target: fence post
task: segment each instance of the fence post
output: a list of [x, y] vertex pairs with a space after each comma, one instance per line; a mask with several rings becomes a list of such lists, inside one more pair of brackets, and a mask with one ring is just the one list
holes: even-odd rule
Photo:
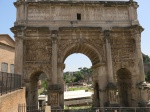
[[119, 112], [121, 112], [121, 106], [119, 109]]
[[10, 75], [10, 93], [12, 90], [12, 72]]
[[4, 89], [3, 85], [4, 87], [3, 78], [3, 73], [1, 73], [2, 75], [2, 81], [1, 92], [1, 96], [3, 93], [3, 87]]
[[18, 112], [20, 112], [20, 104], [18, 104]]
[[15, 75], [13, 74], [14, 83], [13, 87], [14, 85], [13, 89], [15, 90]]
[[22, 86], [22, 75], [20, 75], [20, 89]]

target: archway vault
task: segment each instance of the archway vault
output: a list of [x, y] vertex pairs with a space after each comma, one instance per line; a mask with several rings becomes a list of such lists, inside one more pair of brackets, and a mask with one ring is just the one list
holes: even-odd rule
[[[32, 73], [29, 78], [31, 80], [27, 83], [26, 84], [26, 101], [28, 105], [35, 105], [35, 107], [33, 108], [37, 109], [38, 107], [38, 96], [40, 92], [39, 93], [38, 89], [41, 89], [43, 92], [48, 89], [47, 88], [46, 86], [44, 87], [46, 88], [42, 87], [42, 81], [44, 82], [45, 80], [47, 84], [48, 77], [47, 79], [47, 74], [45, 72], [41, 71], [36, 71]], [[43, 88], [44, 88], [43, 90], [40, 88]]]
[[117, 73], [117, 81], [119, 88], [120, 100], [120, 104], [123, 106], [129, 106], [130, 104], [130, 102], [129, 102], [131, 98], [131, 94], [132, 82], [131, 72], [127, 69], [126, 68], [122, 68], [118, 70]]
[[66, 50], [64, 53], [63, 58], [63, 62], [64, 62], [66, 58], [70, 55], [74, 53], [81, 53], [85, 55], [91, 60], [93, 66], [94, 65], [98, 63], [100, 63], [101, 59], [102, 60], [101, 56], [94, 47], [91, 46], [87, 44], [75, 44], [71, 46], [67, 49]]

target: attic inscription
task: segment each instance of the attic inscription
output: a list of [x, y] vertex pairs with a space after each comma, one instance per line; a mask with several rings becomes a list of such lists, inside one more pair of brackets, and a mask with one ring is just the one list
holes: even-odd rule
[[49, 14], [49, 10], [45, 8], [37, 9], [39, 8], [30, 8], [28, 11], [28, 19], [31, 20], [45, 20], [50, 19], [49, 16], [50, 18]]
[[76, 6], [70, 7], [63, 6], [59, 6], [53, 7], [49, 6], [43, 7], [43, 6], [41, 7], [29, 7], [28, 12], [28, 20], [76, 20], [76, 14], [80, 12], [82, 16], [82, 20], [94, 20], [105, 21], [122, 20], [126, 20], [130, 19], [127, 17], [129, 16], [127, 7], [100, 7], [102, 8], [98, 7], [93, 8], [89, 7], [84, 7], [86, 8]]

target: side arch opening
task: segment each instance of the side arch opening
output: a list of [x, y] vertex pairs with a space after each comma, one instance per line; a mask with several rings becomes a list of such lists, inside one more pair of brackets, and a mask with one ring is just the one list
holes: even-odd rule
[[131, 72], [125, 68], [122, 68], [118, 70], [117, 73], [117, 81], [119, 92], [119, 97], [121, 105], [122, 106], [128, 107], [130, 104], [129, 100], [130, 102], [131, 92], [132, 81], [131, 76]]
[[47, 99], [47, 90], [48, 84], [47, 79], [48, 79], [46, 74], [42, 71], [38, 71], [33, 73], [32, 73], [30, 77], [30, 82], [25, 86], [27, 87], [26, 90], [26, 95], [27, 105], [34, 106], [32, 107], [36, 109], [39, 108], [37, 107], [42, 108], [42, 101], [43, 101], [45, 100], [40, 100], [41, 95], [46, 98], [43, 99]]

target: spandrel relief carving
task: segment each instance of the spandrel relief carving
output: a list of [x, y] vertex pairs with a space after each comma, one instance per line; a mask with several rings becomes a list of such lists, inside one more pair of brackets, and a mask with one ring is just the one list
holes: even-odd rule
[[24, 71], [25, 77], [23, 78], [28, 78], [29, 76], [30, 75], [36, 72], [41, 71], [48, 73], [51, 73], [51, 63], [45, 63], [33, 62], [29, 62], [27, 63], [28, 62], [24, 63], [24, 67], [25, 67]]
[[58, 40], [59, 50], [59, 56], [61, 56], [68, 48], [74, 44], [74, 45], [77, 44], [75, 45], [79, 44], [83, 44], [81, 45], [86, 44], [88, 44], [92, 46], [94, 48], [98, 50], [96, 51], [99, 51], [102, 57], [103, 60], [104, 58], [104, 53], [103, 48], [104, 40], [102, 39], [71, 39], [69, 40], [63, 39], [59, 41]]

